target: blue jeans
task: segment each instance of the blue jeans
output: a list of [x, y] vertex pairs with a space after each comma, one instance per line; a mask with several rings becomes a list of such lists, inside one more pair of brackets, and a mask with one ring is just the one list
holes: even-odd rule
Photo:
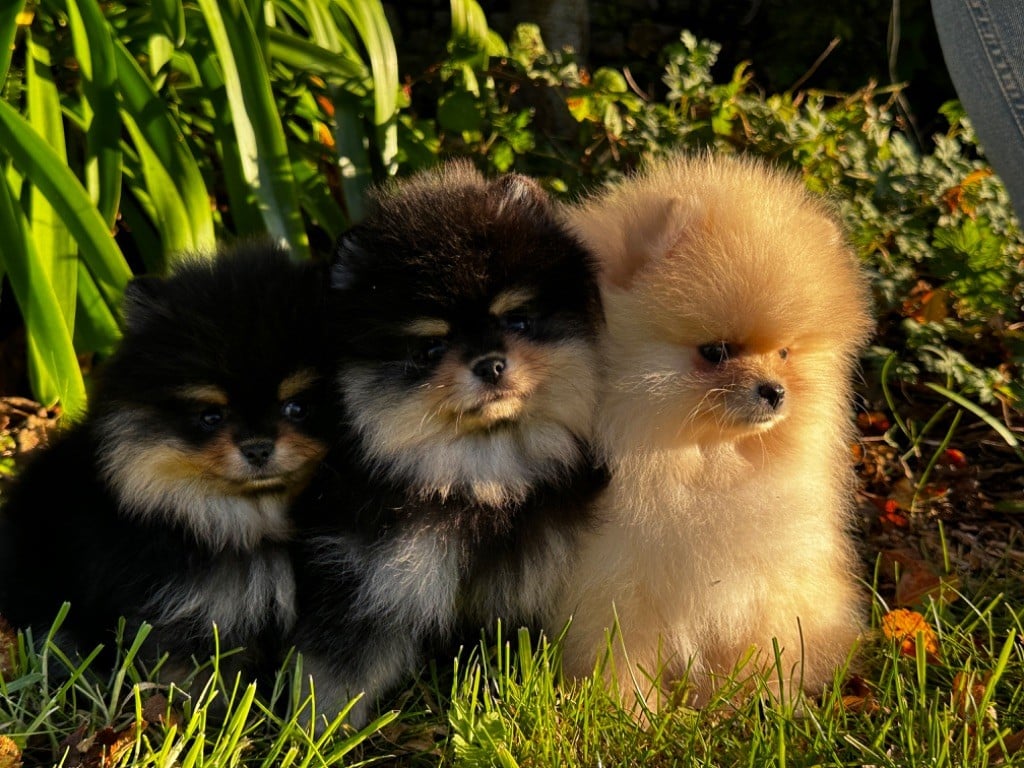
[[1012, 201], [1020, 224], [1024, 227], [1024, 4], [1019, 0], [931, 0], [932, 11], [947, 68], [958, 96], [974, 128], [980, 145], [993, 169], [1003, 182]]

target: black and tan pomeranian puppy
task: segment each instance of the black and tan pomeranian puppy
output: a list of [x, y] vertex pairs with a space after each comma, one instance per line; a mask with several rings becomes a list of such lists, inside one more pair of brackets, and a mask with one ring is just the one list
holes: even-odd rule
[[859, 353], [872, 329], [869, 283], [836, 218], [823, 200], [808, 193], [801, 179], [757, 160], [708, 154], [655, 159], [641, 172], [567, 209], [571, 228], [599, 256], [607, 331], [603, 346], [608, 371], [598, 410], [597, 442], [613, 478], [599, 503], [601, 526], [582, 540], [581, 561], [548, 627], [555, 633], [572, 617], [565, 639], [563, 665], [568, 677], [588, 677], [613, 637], [609, 674], [630, 706], [639, 697], [655, 709], [664, 692], [686, 679], [688, 702], [704, 704], [726, 679], [770, 667], [782, 693], [821, 692], [854, 647], [865, 616], [855, 554], [847, 531], [854, 493], [852, 465], [852, 380]]
[[215, 625], [221, 650], [244, 648], [231, 665], [256, 675], [263, 663], [276, 665], [282, 639], [295, 620], [294, 579], [286, 541], [293, 531], [287, 508], [313, 474], [337, 422], [331, 376], [320, 364], [327, 265], [293, 263], [287, 252], [270, 245], [249, 242], [210, 258], [199, 256], [186, 260], [167, 278], [139, 277], [128, 283], [124, 303], [125, 329], [118, 349], [99, 367], [87, 416], [62, 434], [27, 466], [3, 504], [0, 526], [0, 613], [16, 626], [32, 629], [37, 640], [44, 636], [64, 600], [71, 604], [59, 640], [85, 654], [101, 643], [112, 649], [121, 616], [125, 618], [129, 642], [143, 621], [153, 625], [143, 656], [150, 665], [167, 653], [163, 677], [178, 681], [213, 652]]
[[500, 621], [505, 628], [536, 627], [572, 564], [576, 536], [589, 520], [588, 502], [607, 480], [588, 447], [598, 386], [597, 341], [602, 315], [593, 262], [582, 246], [560, 226], [548, 197], [534, 181], [513, 173], [488, 181], [468, 163], [457, 161], [377, 191], [369, 217], [340, 239], [332, 274], [332, 331], [340, 356], [337, 383], [346, 412], [342, 448], [329, 457], [306, 497], [306, 536], [298, 562], [300, 613], [296, 642], [314, 686], [318, 711], [332, 717], [353, 697], [364, 694], [349, 715], [352, 724], [364, 723], [376, 701], [437, 653], [456, 651], [462, 641], [475, 644]]

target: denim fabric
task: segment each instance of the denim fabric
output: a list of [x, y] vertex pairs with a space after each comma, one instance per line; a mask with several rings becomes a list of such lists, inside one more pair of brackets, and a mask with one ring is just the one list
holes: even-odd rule
[[946, 64], [958, 96], [974, 127], [983, 151], [1004, 184], [1013, 202], [1018, 219], [1024, 226], [1024, 2], [1020, 0], [931, 0], [933, 15]]

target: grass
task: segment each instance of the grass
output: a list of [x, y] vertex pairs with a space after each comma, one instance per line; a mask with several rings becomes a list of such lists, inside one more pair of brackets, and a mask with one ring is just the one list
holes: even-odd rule
[[1019, 596], [994, 593], [990, 597], [929, 603], [921, 612], [935, 638], [932, 646], [922, 636], [888, 638], [881, 628], [889, 607], [876, 598], [871, 627], [856, 655], [819, 700], [777, 701], [764, 696], [735, 701], [727, 691], [701, 711], [679, 706], [650, 716], [650, 727], [641, 729], [594, 678], [565, 687], [557, 682], [558, 641], [534, 643], [526, 634], [473, 649], [447, 669], [441, 663], [396, 700], [402, 712], [388, 711], [360, 732], [351, 731], [338, 716], [321, 735], [302, 725], [302, 714], [312, 702], [298, 700], [293, 664], [283, 669], [273, 690], [263, 699], [251, 685], [221, 679], [214, 663], [210, 683], [191, 699], [147, 682], [132, 656], [141, 638], [132, 638], [112, 675], [97, 675], [91, 659], [73, 663], [47, 643], [40, 654], [20, 635], [13, 670], [0, 685], [0, 733], [23, 751], [24, 765], [97, 766], [325, 766], [332, 765], [587, 766], [953, 766], [1024, 765], [1024, 615]]

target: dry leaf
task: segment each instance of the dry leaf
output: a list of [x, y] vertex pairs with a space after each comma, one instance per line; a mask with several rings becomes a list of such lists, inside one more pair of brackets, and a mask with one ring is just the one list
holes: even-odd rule
[[896, 582], [895, 599], [896, 604], [902, 607], [924, 606], [930, 599], [947, 605], [958, 598], [959, 579], [955, 576], [942, 576], [929, 564], [908, 549], [888, 550], [882, 552], [882, 567], [891, 574]]
[[177, 709], [172, 708], [168, 709], [168, 700], [162, 693], [157, 693], [147, 699], [143, 705], [142, 714], [144, 722], [158, 723], [162, 725], [171, 725], [180, 726], [183, 722], [183, 717]]
[[942, 461], [948, 466], [953, 469], [963, 469], [969, 464], [964, 453], [958, 449], [952, 448], [948, 448], [943, 452]]
[[22, 764], [22, 754], [20, 749], [16, 743], [10, 738], [0, 734], [0, 768], [19, 768]]
[[1003, 737], [1001, 743], [997, 743], [990, 748], [989, 753], [989, 758], [998, 764], [1004, 762], [1008, 758], [1020, 752], [1024, 749], [1024, 729]]
[[943, 289], [934, 289], [927, 283], [920, 280], [903, 303], [902, 310], [903, 315], [920, 323], [939, 322], [946, 318], [949, 313], [949, 292]]
[[102, 768], [111, 768], [119, 763], [124, 756], [133, 749], [139, 733], [148, 725], [145, 721], [133, 721], [130, 725], [113, 734], [113, 739], [105, 748], [101, 764]]
[[11, 679], [16, 669], [17, 650], [18, 646], [17, 634], [13, 627], [0, 615], [0, 679]]
[[[953, 681], [952, 700], [954, 710], [963, 720], [973, 718], [973, 713], [978, 711], [983, 702], [986, 690], [991, 678], [991, 671], [979, 677], [975, 672], [961, 671], [956, 674]], [[982, 721], [986, 728], [994, 728], [997, 723], [997, 714], [994, 706], [990, 703], [983, 712]]]
[[920, 613], [906, 609], [894, 609], [882, 617], [882, 632], [886, 637], [899, 642], [901, 654], [916, 658], [918, 643], [922, 644], [928, 661], [935, 664], [939, 659], [939, 649], [937, 635]]
[[891, 426], [891, 422], [887, 416], [882, 411], [863, 411], [858, 413], [856, 419], [858, 427], [861, 433], [865, 435], [881, 435], [888, 431]]
[[82, 768], [112, 768], [118, 764], [125, 755], [133, 749], [139, 733], [149, 725], [144, 720], [133, 722], [118, 731], [108, 725], [91, 735], [86, 735], [89, 729], [84, 725], [79, 727], [61, 743], [62, 752], [65, 748], [70, 751], [64, 765], [70, 767], [75, 766]]
[[881, 707], [874, 695], [870, 687], [864, 679], [856, 675], [851, 675], [844, 685], [844, 694], [842, 698], [843, 708], [849, 712], [864, 714], [874, 714], [880, 711]]
[[967, 199], [965, 195], [965, 188], [993, 174], [991, 169], [986, 168], [973, 171], [966, 176], [959, 184], [946, 190], [941, 197], [951, 212], [961, 211], [973, 219], [975, 215], [975, 207]]
[[879, 520], [883, 523], [887, 523], [899, 528], [907, 528], [909, 525], [909, 519], [902, 513], [902, 509], [899, 504], [895, 499], [886, 499], [884, 502], [880, 511]]
[[947, 604], [951, 603], [958, 597], [959, 579], [954, 576], [940, 576], [927, 568], [905, 569], [896, 586], [896, 603], [906, 606], [924, 605], [930, 600]]

